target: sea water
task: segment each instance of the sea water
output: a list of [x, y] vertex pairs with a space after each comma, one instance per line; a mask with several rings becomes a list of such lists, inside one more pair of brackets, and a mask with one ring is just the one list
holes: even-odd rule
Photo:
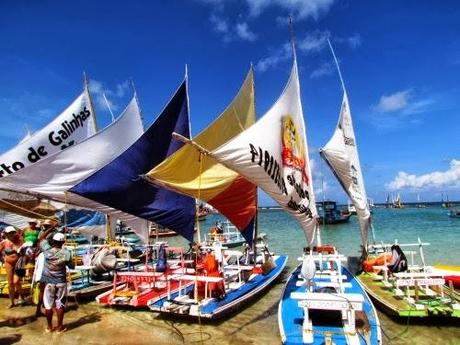
[[[151, 320], [152, 325], [174, 326], [171, 330], [172, 334], [180, 333], [180, 341], [185, 343], [224, 344], [244, 345], [249, 344], [280, 344], [278, 327], [277, 312], [278, 303], [285, 280], [298, 263], [297, 259], [306, 243], [302, 230], [296, 221], [283, 210], [262, 210], [259, 214], [259, 232], [266, 233], [270, 250], [276, 253], [289, 255], [288, 266], [280, 281], [259, 299], [224, 320], [210, 324], [202, 324], [183, 321], [168, 320], [152, 315], [142, 317]], [[396, 240], [400, 243], [416, 243], [418, 239], [431, 245], [422, 247], [422, 254], [427, 265], [438, 263], [460, 265], [460, 218], [449, 218], [447, 209], [439, 207], [430, 207], [426, 208], [410, 208], [396, 209], [374, 208], [373, 219], [375, 238], [376, 243], [392, 243]], [[401, 319], [389, 317], [379, 311], [379, 315], [383, 333], [382, 337], [385, 344], [460, 344], [460, 319]], [[322, 244], [333, 244], [344, 254], [350, 256], [359, 256], [360, 238], [357, 216], [352, 216], [349, 222], [344, 224], [321, 226]], [[219, 215], [209, 215], [205, 221], [200, 223], [202, 239], [216, 221], [224, 218]], [[406, 250], [414, 251], [414, 263], [421, 264], [421, 256], [418, 246]], [[167, 239], [172, 244], [186, 245], [185, 241], [177, 237]], [[141, 314], [133, 312], [132, 317], [140, 317]], [[374, 241], [370, 232], [370, 242]]]

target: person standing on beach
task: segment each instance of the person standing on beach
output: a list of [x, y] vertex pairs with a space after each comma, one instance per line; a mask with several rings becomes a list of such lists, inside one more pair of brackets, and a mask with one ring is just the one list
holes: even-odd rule
[[[51, 245], [46, 238], [55, 227], [51, 227], [40, 234], [40, 246], [44, 256], [44, 264], [40, 282], [44, 284], [43, 297], [43, 302], [46, 312], [47, 325], [46, 332], [51, 332], [55, 330], [59, 333], [67, 330], [63, 325], [65, 306], [67, 295], [66, 272], [66, 266], [73, 268], [74, 266], [70, 251], [64, 248], [65, 236], [63, 233], [56, 232], [52, 237]], [[57, 317], [57, 327], [53, 330], [53, 307], [56, 311]]]
[[23, 244], [23, 240], [21, 234], [12, 226], [7, 226], [4, 231], [6, 238], [0, 242], [0, 254], [5, 266], [7, 276], [9, 295], [10, 303], [7, 308], [11, 308], [15, 306], [15, 294], [18, 293], [20, 303], [24, 301], [22, 295], [22, 290], [20, 278], [15, 272], [15, 266], [19, 259], [20, 255], [20, 250]]

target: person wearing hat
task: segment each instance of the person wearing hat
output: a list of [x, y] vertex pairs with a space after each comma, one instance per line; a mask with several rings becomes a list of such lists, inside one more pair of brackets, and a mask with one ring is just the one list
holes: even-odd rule
[[15, 274], [15, 266], [19, 259], [19, 253], [24, 241], [22, 237], [18, 232], [13, 226], [8, 226], [4, 229], [4, 233], [6, 238], [0, 242], [0, 255], [4, 263], [7, 276], [9, 295], [10, 303], [7, 308], [11, 308], [15, 306], [15, 294], [17, 293], [20, 301], [23, 301], [21, 282], [19, 276]]
[[[47, 325], [46, 332], [51, 332], [55, 329], [59, 334], [67, 329], [63, 326], [64, 310], [67, 294], [66, 271], [66, 266], [73, 268], [74, 266], [70, 251], [63, 247], [65, 240], [65, 234], [57, 232], [52, 235], [52, 241], [46, 239], [54, 228], [54, 226], [48, 228], [40, 234], [39, 241], [41, 239], [40, 246], [44, 256], [44, 264], [40, 282], [44, 284], [43, 299], [43, 304], [46, 311]], [[57, 319], [57, 327], [53, 330], [53, 309], [56, 309]]]

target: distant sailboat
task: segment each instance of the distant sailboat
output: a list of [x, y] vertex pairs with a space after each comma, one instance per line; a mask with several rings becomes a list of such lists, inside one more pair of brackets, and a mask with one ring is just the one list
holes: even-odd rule
[[390, 201], [390, 196], [387, 192], [385, 207], [388, 208], [392, 208], [393, 206], [391, 202]]
[[421, 203], [420, 199], [420, 195], [418, 193], [417, 196], [417, 202], [416, 207], [419, 208], [426, 208], [426, 205], [422, 203]]
[[404, 205], [402, 204], [400, 194], [398, 193], [396, 198], [393, 203], [394, 208], [404, 208]]

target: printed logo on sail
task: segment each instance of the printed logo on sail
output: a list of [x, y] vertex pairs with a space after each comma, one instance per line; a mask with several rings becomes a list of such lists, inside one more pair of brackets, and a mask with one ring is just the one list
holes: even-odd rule
[[297, 129], [291, 115], [287, 113], [287, 115], [283, 117], [282, 124], [282, 162], [283, 166], [289, 167], [301, 172], [303, 182], [309, 185], [309, 178], [306, 172], [306, 168], [305, 149], [303, 141], [301, 139], [301, 134]]

